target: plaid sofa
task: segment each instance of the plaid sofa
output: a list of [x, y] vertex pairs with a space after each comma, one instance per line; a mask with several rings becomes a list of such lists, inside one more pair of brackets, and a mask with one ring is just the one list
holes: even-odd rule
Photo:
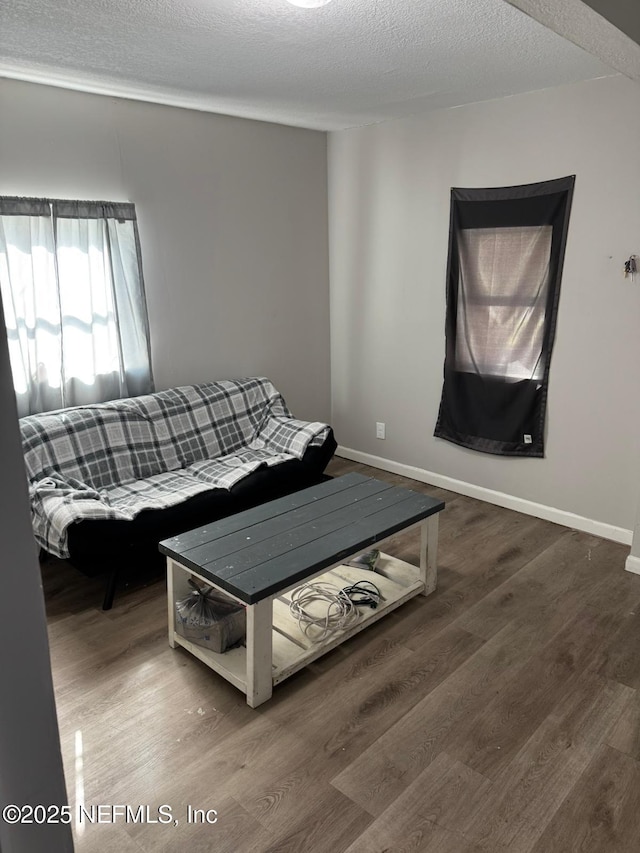
[[278, 390], [264, 377], [187, 386], [142, 396], [25, 417], [20, 422], [24, 455], [29, 483], [34, 538], [43, 549], [56, 557], [93, 561], [96, 569], [104, 562], [140, 545], [157, 553], [156, 541], [317, 481], [336, 447], [329, 425], [294, 420]]

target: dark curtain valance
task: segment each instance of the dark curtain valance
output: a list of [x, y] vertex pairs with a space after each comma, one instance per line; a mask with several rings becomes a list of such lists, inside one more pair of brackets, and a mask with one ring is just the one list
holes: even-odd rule
[[50, 216], [53, 208], [53, 214], [58, 218], [91, 219], [113, 219], [121, 221], [136, 220], [135, 207], [133, 203], [125, 202], [87, 201], [79, 200], [75, 201], [40, 198], [6, 197], [0, 197], [0, 215], [21, 216]]
[[13, 216], [51, 216], [50, 200], [44, 199], [13, 197], [0, 197], [0, 215]]
[[550, 358], [554, 339], [562, 271], [575, 176], [515, 187], [476, 189], [452, 188], [447, 283], [446, 342], [443, 389], [435, 436], [472, 449], [503, 455], [542, 457]]
[[136, 220], [135, 208], [132, 203], [115, 203], [99, 201], [80, 201], [52, 200], [54, 215], [58, 218], [89, 219], [114, 219], [122, 221], [129, 220]]

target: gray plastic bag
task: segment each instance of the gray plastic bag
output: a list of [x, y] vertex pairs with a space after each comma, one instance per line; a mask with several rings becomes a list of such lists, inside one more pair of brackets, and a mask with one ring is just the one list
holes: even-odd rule
[[175, 602], [175, 631], [189, 641], [218, 653], [222, 653], [243, 639], [246, 634], [246, 611], [244, 606], [211, 587], [200, 587], [191, 577], [188, 581], [193, 590], [184, 598]]

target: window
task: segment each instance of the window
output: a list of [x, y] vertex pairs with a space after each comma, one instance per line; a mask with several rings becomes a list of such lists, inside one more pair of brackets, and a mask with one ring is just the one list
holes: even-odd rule
[[535, 227], [525, 226], [516, 228], [467, 229], [461, 233], [459, 242], [460, 278], [456, 336], [456, 362], [458, 369], [476, 371], [486, 375], [500, 376], [507, 380], [542, 378], [541, 352], [544, 328], [545, 303], [548, 295], [549, 269], [552, 230], [550, 226]]
[[443, 392], [435, 435], [466, 447], [502, 455], [543, 456], [547, 388], [574, 177], [512, 188], [452, 190], [447, 291], [446, 344]]
[[134, 204], [13, 198], [0, 198], [0, 287], [19, 416], [65, 407], [142, 394], [154, 389], [150, 364], [148, 326], [136, 216]]

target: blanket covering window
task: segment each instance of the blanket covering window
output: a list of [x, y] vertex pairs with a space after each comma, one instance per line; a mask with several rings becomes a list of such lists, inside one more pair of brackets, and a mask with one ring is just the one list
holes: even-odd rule
[[544, 457], [544, 435], [550, 361], [555, 332], [563, 262], [575, 176], [535, 184], [493, 189], [452, 189], [447, 285], [446, 342], [443, 391], [434, 435], [468, 448], [501, 455]]

